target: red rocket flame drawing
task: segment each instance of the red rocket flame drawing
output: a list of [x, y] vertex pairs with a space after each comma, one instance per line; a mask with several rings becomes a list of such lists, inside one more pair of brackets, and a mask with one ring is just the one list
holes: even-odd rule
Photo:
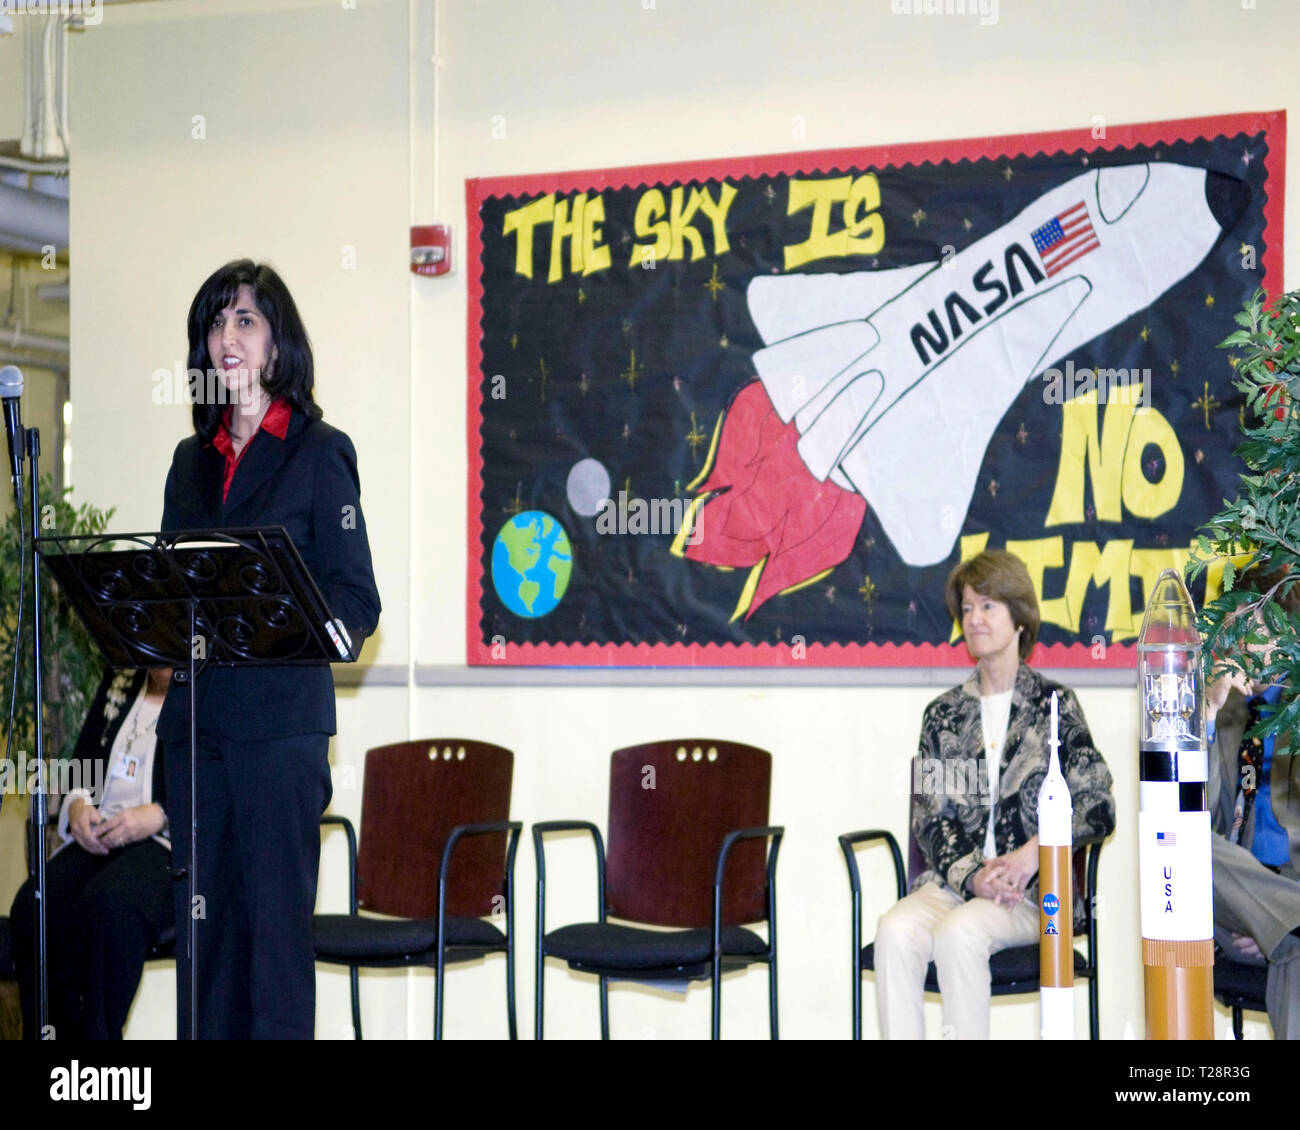
[[746, 620], [769, 598], [801, 586], [827, 573], [848, 558], [867, 509], [863, 496], [814, 478], [797, 452], [798, 428], [781, 421], [760, 381], [756, 379], [740, 390], [727, 412], [715, 445], [716, 456], [693, 506], [695, 536], [676, 547], [691, 561], [730, 568], [748, 567], [752, 570], [732, 620], [744, 613]]

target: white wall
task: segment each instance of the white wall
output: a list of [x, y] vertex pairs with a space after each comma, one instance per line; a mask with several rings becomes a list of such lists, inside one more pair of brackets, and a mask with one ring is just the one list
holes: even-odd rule
[[[1295, 56], [1300, 28], [1230, 0], [1004, 3], [994, 27], [963, 16], [891, 16], [889, 3], [819, 0], [799, 5], [732, 0], [442, 4], [436, 179], [427, 60], [433, 51], [426, 6], [388, 0], [207, 3], [177, 1], [112, 10], [74, 45], [73, 357], [76, 389], [75, 480], [94, 502], [117, 504], [127, 525], [156, 522], [162, 477], [186, 412], [152, 407], [150, 373], [184, 356], [184, 307], [206, 271], [236, 253], [274, 259], [299, 299], [318, 351], [321, 403], [356, 441], [385, 611], [381, 638], [367, 662], [455, 667], [464, 661], [465, 305], [463, 180], [469, 177], [1068, 128], [1241, 111], [1290, 107], [1299, 81], [1290, 67], [1253, 67], [1252, 58]], [[344, 696], [336, 749], [336, 810], [357, 814], [363, 747], [409, 734], [462, 733], [508, 744], [517, 750], [514, 815], [526, 821], [575, 815], [605, 821], [608, 751], [638, 740], [692, 732], [751, 740], [775, 751], [772, 818], [788, 826], [780, 871], [783, 1029], [788, 1036], [848, 1035], [847, 888], [834, 833], [876, 825], [902, 833], [907, 799], [890, 781], [914, 747], [921, 711], [933, 687], [897, 688], [370, 688]], [[1132, 689], [1083, 689], [1080, 698], [1115, 775], [1121, 826], [1102, 860], [1103, 1033], [1112, 1038], [1143, 1025], [1134, 869], [1136, 723]], [[423, 972], [364, 975], [367, 1034], [426, 1035], [430, 1028], [431, 977]], [[698, 1037], [707, 1031], [707, 993], [693, 989], [684, 1008], [648, 990], [620, 988], [612, 996], [615, 1035]], [[501, 1035], [499, 961], [449, 974], [448, 1035]], [[410, 280], [404, 268], [408, 216], [454, 222], [458, 272], [447, 280]], [[549, 1032], [590, 1037], [597, 1031], [594, 986], [557, 968], [548, 979]], [[555, 845], [556, 883], [550, 922], [591, 911], [584, 844]], [[724, 1031], [732, 1037], [763, 1035], [766, 1009], [763, 977], [759, 971], [727, 979]], [[526, 1033], [531, 1009], [532, 857], [520, 846], [520, 1017]], [[150, 971], [132, 1023], [133, 1035], [171, 1030], [165, 970]], [[338, 1036], [347, 1022], [345, 976], [321, 971], [318, 1033]], [[995, 1035], [1033, 1036], [1038, 1010], [1032, 999], [995, 1005]], [[342, 876], [328, 856], [322, 900], [341, 898]], [[207, 140], [191, 140], [193, 115], [206, 115]], [[357, 248], [356, 271], [340, 268], [343, 245]], [[882, 872], [867, 905], [888, 905]], [[505, 118], [505, 139], [492, 140], [493, 116]], [[867, 987], [867, 1033], [874, 1032], [873, 995]]]

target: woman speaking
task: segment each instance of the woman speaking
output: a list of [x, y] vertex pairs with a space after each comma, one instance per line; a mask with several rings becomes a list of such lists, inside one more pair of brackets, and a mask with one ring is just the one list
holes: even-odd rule
[[[177, 883], [178, 986], [189, 982], [183, 941], [191, 913], [197, 919], [198, 961], [197, 1031], [201, 1038], [312, 1038], [316, 994], [311, 929], [319, 860], [319, 819], [332, 795], [327, 744], [336, 727], [332, 672], [324, 666], [205, 668], [197, 678], [196, 804], [199, 828], [198, 881], [194, 907], [186, 905], [186, 883]], [[195, 389], [192, 435], [177, 446], [166, 483], [162, 531], [271, 526], [285, 527], [335, 617], [343, 622], [356, 648], [377, 626], [381, 605], [374, 581], [353, 444], [344, 433], [324, 423], [315, 400], [312, 349], [292, 297], [273, 268], [244, 259], [223, 265], [202, 284], [188, 312], [189, 369], [217, 379]], [[167, 696], [156, 731], [164, 743], [175, 859], [189, 858], [189, 696], [180, 687]], [[178, 1033], [189, 1030], [186, 991], [178, 991]]]

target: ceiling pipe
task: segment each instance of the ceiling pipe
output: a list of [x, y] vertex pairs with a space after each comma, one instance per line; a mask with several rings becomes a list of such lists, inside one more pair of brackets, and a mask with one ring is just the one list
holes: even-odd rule
[[30, 350], [47, 352], [67, 357], [70, 351], [68, 339], [25, 331], [20, 325], [12, 328], [0, 327], [0, 347], [15, 350]]
[[69, 215], [68, 200], [22, 189], [0, 182], [0, 243], [28, 250], [40, 251], [45, 245], [52, 245], [57, 249], [67, 248], [69, 240]]

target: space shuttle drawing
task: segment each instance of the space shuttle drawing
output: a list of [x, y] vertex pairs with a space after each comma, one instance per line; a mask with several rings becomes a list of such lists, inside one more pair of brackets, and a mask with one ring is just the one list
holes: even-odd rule
[[[1194, 270], [1246, 209], [1250, 188], [1234, 178], [1186, 165], [1149, 163], [1093, 169], [1047, 191], [1007, 223], [944, 261], [882, 271], [754, 278], [747, 291], [748, 310], [766, 345], [753, 355], [757, 376], [787, 445], [792, 442], [803, 474], [789, 475], [781, 513], [766, 522], [739, 496], [717, 505], [744, 484], [718, 470], [735, 459], [723, 451], [728, 442], [752, 445], [725, 422], [717, 444], [717, 462], [699, 497], [704, 537], [685, 554], [690, 560], [735, 566], [742, 555], [727, 533], [743, 520], [755, 557], [748, 563], [767, 568], [781, 558], [780, 589], [751, 580], [750, 613], [766, 598], [802, 583], [846, 559], [857, 533], [814, 531], [805, 540], [820, 552], [803, 567], [788, 558], [800, 551], [780, 539], [794, 517], [810, 510], [788, 495], [790, 490], [816, 491], [815, 512], [851, 514], [855, 508], [839, 504], [844, 491], [871, 505], [903, 562], [914, 567], [937, 564], [949, 555], [964, 521], [992, 432], [1028, 380], [1147, 306]], [[769, 405], [746, 404], [749, 418], [761, 419]], [[739, 396], [751, 402], [759, 390], [749, 386]], [[746, 455], [746, 467], [764, 452]]]

